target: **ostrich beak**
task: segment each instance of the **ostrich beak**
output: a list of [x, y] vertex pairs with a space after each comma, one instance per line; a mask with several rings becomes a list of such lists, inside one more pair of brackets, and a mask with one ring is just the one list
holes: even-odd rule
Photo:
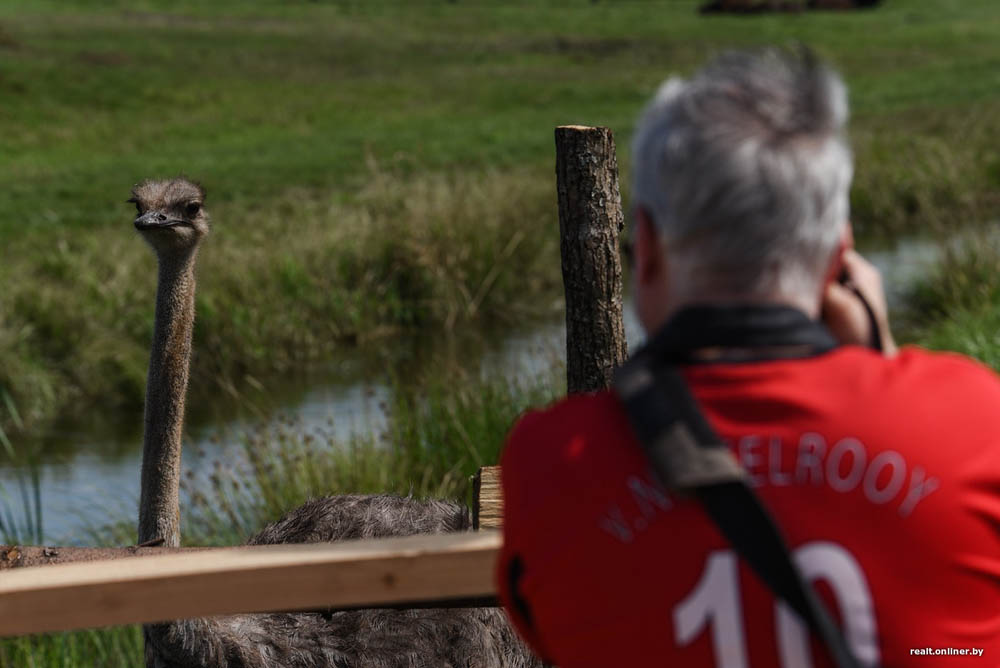
[[183, 224], [184, 221], [173, 219], [169, 219], [165, 214], [155, 211], [149, 211], [137, 217], [134, 222], [135, 228], [140, 231], [150, 229], [171, 227]]

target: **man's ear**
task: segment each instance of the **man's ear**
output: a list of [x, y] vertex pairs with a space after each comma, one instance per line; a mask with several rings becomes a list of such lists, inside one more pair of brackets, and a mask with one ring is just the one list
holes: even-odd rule
[[638, 208], [635, 213], [635, 237], [633, 243], [633, 251], [634, 261], [633, 272], [636, 280], [641, 283], [648, 283], [652, 280], [659, 280], [664, 270], [665, 260], [659, 236], [651, 217], [645, 209]]

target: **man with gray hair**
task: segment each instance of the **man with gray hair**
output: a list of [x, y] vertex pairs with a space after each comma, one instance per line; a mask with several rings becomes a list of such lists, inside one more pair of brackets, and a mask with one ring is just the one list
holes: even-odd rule
[[[651, 338], [642, 354], [655, 369], [677, 366], [699, 409], [742, 467], [745, 478], [779, 525], [795, 564], [839, 625], [851, 653], [863, 665], [906, 665], [919, 656], [1000, 656], [1000, 381], [989, 371], [965, 358], [908, 348], [897, 351], [888, 327], [885, 299], [877, 271], [854, 251], [847, 210], [853, 160], [844, 135], [847, 113], [846, 89], [839, 77], [806, 50], [726, 53], [688, 80], [671, 79], [662, 87], [639, 121], [634, 142], [633, 295], [640, 321]], [[621, 665], [810, 667], [830, 662], [798, 617], [766, 587], [693, 499], [662, 488], [651, 471], [621, 400], [613, 391], [570, 397], [543, 411], [527, 413], [512, 430], [502, 458], [505, 511], [504, 546], [497, 566], [500, 596], [521, 633], [542, 657], [562, 667]]]

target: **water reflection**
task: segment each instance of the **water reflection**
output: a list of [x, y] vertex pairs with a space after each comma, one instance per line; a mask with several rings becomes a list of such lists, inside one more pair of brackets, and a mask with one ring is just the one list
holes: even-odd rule
[[[387, 424], [386, 409], [391, 400], [390, 385], [447, 365], [530, 380], [547, 372], [554, 361], [564, 359], [564, 340], [561, 318], [557, 317], [500, 339], [476, 333], [428, 336], [402, 344], [395, 340], [384, 349], [372, 351], [366, 356], [340, 359], [314, 369], [311, 373], [267, 383], [266, 387], [237, 396], [221, 393], [212, 401], [190, 401], [183, 453], [184, 476], [202, 480], [218, 466], [236, 467], [244, 460], [243, 445], [244, 435], [272, 421], [293, 422], [299, 432], [333, 437], [345, 443], [353, 436], [381, 432]], [[121, 423], [96, 418], [58, 425], [17, 444], [23, 449], [40, 453], [42, 504], [46, 540], [51, 543], [82, 544], [91, 541], [86, 530], [98, 524], [135, 517], [139, 492], [142, 414], [140, 410], [121, 413]], [[27, 475], [7, 462], [0, 462], [0, 488], [20, 517], [18, 478]]]

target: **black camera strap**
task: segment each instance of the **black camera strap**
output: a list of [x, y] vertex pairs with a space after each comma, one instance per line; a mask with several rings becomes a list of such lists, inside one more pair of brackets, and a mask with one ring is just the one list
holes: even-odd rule
[[[623, 405], [632, 427], [660, 482], [667, 490], [695, 497], [721, 533], [773, 593], [788, 604], [821, 639], [838, 668], [860, 668], [861, 664], [849, 648], [843, 635], [794, 563], [779, 529], [771, 516], [747, 482], [744, 470], [707, 421], [675, 364], [663, 363], [664, 341], [661, 337], [616, 371], [613, 387]], [[809, 345], [821, 352], [829, 345], [824, 332], [817, 333], [793, 316], [784, 328], [786, 336], [765, 337], [755, 343], [790, 350]], [[779, 320], [786, 315], [777, 311], [774, 316]], [[701, 341], [712, 330], [702, 330]]]

